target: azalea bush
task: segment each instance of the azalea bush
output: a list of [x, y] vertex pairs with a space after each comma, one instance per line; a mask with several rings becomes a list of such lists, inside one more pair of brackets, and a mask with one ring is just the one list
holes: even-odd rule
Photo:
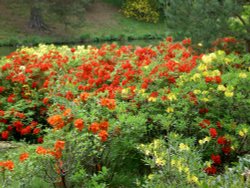
[[[1, 139], [19, 141], [24, 140], [30, 143], [38, 143], [16, 153], [12, 158], [2, 157], [0, 165], [4, 174], [8, 172], [8, 177], [15, 176], [24, 180], [27, 172], [23, 173], [22, 160], [37, 166], [27, 165], [31, 172], [41, 179], [51, 184], [60, 184], [65, 187], [78, 187], [83, 185], [87, 187], [114, 187], [118, 186], [133, 187], [150, 187], [167, 185], [172, 186], [214, 186], [219, 180], [215, 177], [222, 177], [220, 181], [233, 171], [239, 177], [247, 172], [249, 161], [239, 162], [239, 156], [243, 161], [249, 153], [249, 118], [246, 112], [249, 111], [249, 68], [250, 56], [218, 51], [208, 54], [200, 54], [191, 48], [191, 39], [186, 39], [175, 44], [169, 36], [156, 46], [141, 47], [110, 45], [104, 44], [101, 48], [79, 46], [72, 48], [65, 46], [60, 47], [41, 45], [35, 48], [22, 48], [1, 60], [0, 102]], [[246, 181], [239, 179], [238, 183], [245, 186], [249, 183], [249, 177], [245, 176]], [[26, 184], [32, 183], [31, 179], [26, 178]]]
[[133, 17], [138, 20], [143, 21], [156, 23], [159, 21], [160, 13], [155, 5], [153, 1], [149, 0], [141, 0], [134, 2], [136, 1], [130, 0], [126, 0], [124, 3], [122, 10], [123, 14], [127, 17]]

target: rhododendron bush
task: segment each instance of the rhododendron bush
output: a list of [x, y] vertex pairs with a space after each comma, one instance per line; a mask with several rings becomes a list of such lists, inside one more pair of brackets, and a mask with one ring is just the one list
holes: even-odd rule
[[[208, 54], [197, 54], [190, 46], [192, 40], [188, 39], [175, 44], [169, 36], [165, 41], [156, 46], [143, 47], [110, 45], [104, 44], [101, 48], [78, 46], [74, 48], [41, 45], [33, 48], [22, 48], [1, 59], [0, 66], [0, 128], [2, 141], [23, 141], [40, 144], [19, 149], [19, 153], [3, 155], [0, 165], [3, 173], [18, 174], [15, 177], [32, 177], [33, 173], [53, 184], [58, 183], [65, 187], [97, 186], [102, 187], [110, 186], [143, 187], [150, 187], [166, 185], [191, 186], [215, 186], [218, 182], [215, 177], [223, 176], [222, 180], [228, 173], [228, 168], [235, 168], [232, 164], [248, 157], [249, 153], [250, 120], [248, 112], [250, 107], [249, 90], [250, 55], [237, 55], [218, 51]], [[245, 175], [249, 166], [249, 161], [238, 167], [234, 174], [238, 181], [232, 183], [243, 185], [249, 184], [249, 177]], [[11, 179], [3, 178], [4, 185], [11, 185]], [[24, 165], [30, 166], [30, 173], [22, 171]], [[29, 184], [28, 178], [24, 181]]]

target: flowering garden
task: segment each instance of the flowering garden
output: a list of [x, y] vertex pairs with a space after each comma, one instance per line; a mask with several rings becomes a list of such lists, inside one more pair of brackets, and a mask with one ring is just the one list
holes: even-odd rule
[[[0, 60], [0, 140], [18, 145], [13, 149], [1, 150], [0, 161], [0, 182], [3, 187], [116, 187], [143, 187], [147, 188], [182, 187], [248, 187], [250, 183], [250, 130], [249, 125], [250, 95], [250, 54], [241, 54], [219, 50], [204, 54], [199, 53], [191, 47], [191, 41], [187, 39], [176, 43], [169, 37], [155, 46], [142, 47], [110, 45], [104, 44], [101, 48], [79, 46], [72, 48], [65, 46], [41, 45], [31, 48], [23, 47]], [[225, 42], [231, 41], [225, 38]]]

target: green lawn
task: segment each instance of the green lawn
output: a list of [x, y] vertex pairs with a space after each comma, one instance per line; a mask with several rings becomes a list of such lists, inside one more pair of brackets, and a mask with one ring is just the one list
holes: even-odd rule
[[50, 27], [52, 31], [47, 33], [34, 31], [28, 28], [30, 4], [11, 0], [3, 0], [0, 6], [0, 45], [17, 44], [29, 44], [43, 42], [76, 42], [81, 39], [86, 40], [86, 39], [91, 40], [98, 38], [106, 41], [123, 37], [127, 38], [129, 35], [133, 39], [147, 38], [148, 35], [157, 36], [165, 36], [167, 29], [164, 23], [162, 22], [156, 24], [137, 21], [131, 18], [127, 18], [123, 16], [118, 7], [120, 1], [115, 2], [111, 0], [96, 0], [94, 4], [86, 11], [85, 16], [82, 20], [76, 20], [74, 17], [70, 18], [71, 22], [65, 30], [65, 25], [61, 23], [59, 17], [54, 14], [44, 12], [44, 20]]

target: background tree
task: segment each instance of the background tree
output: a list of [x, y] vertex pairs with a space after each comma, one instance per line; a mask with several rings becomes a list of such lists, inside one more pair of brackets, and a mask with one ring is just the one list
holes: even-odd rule
[[30, 3], [31, 3], [30, 14], [29, 27], [33, 29], [41, 31], [45, 31], [49, 30], [49, 28], [47, 24], [45, 24], [42, 13], [43, 10], [42, 5], [43, 1], [35, 0], [31, 0]]
[[167, 26], [178, 39], [185, 37], [191, 37], [193, 41], [198, 43], [201, 42], [207, 46], [215, 40], [220, 37], [224, 37], [233, 36], [242, 39], [246, 42], [247, 51], [250, 51], [250, 13], [249, 9], [250, 5], [250, 0], [185, 0], [157, 0], [160, 7], [163, 12]]
[[45, 31], [50, 30], [50, 28], [45, 22], [43, 18], [44, 13], [45, 14], [54, 14], [58, 20], [59, 22], [64, 24], [65, 28], [69, 25], [71, 21], [70, 18], [73, 17], [79, 19], [81, 22], [83, 19], [83, 15], [86, 9], [86, 7], [94, 0], [39, 0], [30, 0], [31, 5], [30, 12], [30, 16], [29, 27], [33, 29], [41, 31]]
[[64, 24], [65, 29], [65, 31], [70, 24], [72, 19], [78, 20], [77, 24], [81, 24], [83, 22], [84, 18], [84, 14], [88, 5], [94, 0], [48, 0], [49, 6], [49, 11], [57, 15], [59, 22]]

